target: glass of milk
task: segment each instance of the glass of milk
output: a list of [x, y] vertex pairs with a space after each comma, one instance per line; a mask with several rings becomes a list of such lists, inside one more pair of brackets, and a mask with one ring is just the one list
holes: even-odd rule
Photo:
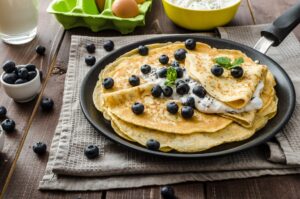
[[38, 8], [39, 4], [38, 0], [0, 0], [0, 36], [3, 41], [7, 43], [16, 45], [21, 44], [27, 43], [34, 39], [37, 33], [38, 13]]

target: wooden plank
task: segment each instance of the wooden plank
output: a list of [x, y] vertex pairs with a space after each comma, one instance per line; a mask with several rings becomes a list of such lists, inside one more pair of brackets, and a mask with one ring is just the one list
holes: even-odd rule
[[[142, 188], [123, 190], [119, 190], [107, 191], [106, 195], [106, 199], [113, 199], [117, 198], [128, 199], [141, 199], [139, 198], [148, 199], [152, 199], [161, 198], [160, 191], [160, 187], [144, 187], [146, 188]], [[177, 198], [192, 199], [204, 199], [205, 197], [203, 185], [203, 183], [186, 183], [184, 184], [170, 185], [174, 188], [175, 194]]]
[[[257, 24], [270, 23], [276, 19], [279, 16], [286, 10], [290, 7], [300, 2], [297, 0], [284, 0], [286, 1], [278, 0], [267, 1], [255, 0], [249, 0], [251, 9], [253, 13], [253, 15]], [[300, 40], [300, 26], [298, 25], [299, 26], [295, 28], [294, 32], [298, 39]]]
[[268, 176], [257, 178], [234, 180], [215, 182], [206, 184], [207, 190], [207, 199], [233, 199], [237, 198], [250, 199], [256, 198], [257, 199], [280, 199], [284, 198], [295, 199], [299, 198], [300, 194], [300, 190], [298, 188], [300, 185], [300, 181], [299, 179], [300, 175], [290, 175], [286, 176]]
[[231, 26], [246, 25], [252, 25], [254, 24], [248, 4], [247, 0], [242, 0], [239, 8], [235, 17], [234, 18], [227, 26]]
[[[41, 1], [40, 14], [40, 18], [38, 28], [38, 35], [32, 42], [20, 46], [16, 46], [8, 45], [0, 41], [0, 65], [4, 62], [9, 59], [14, 60], [17, 64], [21, 64], [32, 63], [41, 69], [45, 74], [47, 71], [47, 67], [52, 59], [54, 55], [52, 53], [57, 47], [57, 38], [61, 36], [62, 30], [52, 17], [45, 13], [46, 8], [50, 1]], [[12, 165], [15, 158], [21, 142], [24, 138], [24, 133], [28, 127], [27, 125], [33, 109], [35, 101], [24, 104], [20, 104], [16, 103], [8, 97], [6, 95], [2, 87], [0, 85], [0, 105], [5, 106], [8, 110], [8, 117], [15, 120], [17, 131], [6, 135], [6, 140], [3, 154], [0, 155], [0, 194], [2, 190], [4, 185], [4, 184]], [[39, 44], [47, 47], [46, 55], [41, 57], [35, 53], [35, 47]], [[48, 31], [50, 27], [52, 31]]]

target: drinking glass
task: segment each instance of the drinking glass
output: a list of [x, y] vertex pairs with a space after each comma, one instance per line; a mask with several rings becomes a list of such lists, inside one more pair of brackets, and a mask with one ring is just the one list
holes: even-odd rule
[[38, 13], [38, 8], [39, 4], [38, 0], [0, 0], [0, 36], [3, 41], [7, 43], [17, 45], [27, 43], [34, 39], [37, 33]]

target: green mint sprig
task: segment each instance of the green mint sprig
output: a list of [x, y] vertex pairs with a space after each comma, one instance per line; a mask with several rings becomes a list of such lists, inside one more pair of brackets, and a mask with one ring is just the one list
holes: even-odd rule
[[175, 68], [173, 67], [168, 67], [167, 72], [166, 80], [164, 84], [167, 86], [172, 86], [174, 85], [177, 78], [177, 72]]
[[244, 63], [244, 59], [241, 57], [237, 58], [232, 61], [230, 58], [226, 57], [218, 57], [214, 59], [215, 62], [224, 68], [229, 69], [230, 69], [243, 63]]

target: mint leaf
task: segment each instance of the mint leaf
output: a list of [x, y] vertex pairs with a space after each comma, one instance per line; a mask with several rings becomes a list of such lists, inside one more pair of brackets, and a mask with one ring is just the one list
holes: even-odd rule
[[236, 66], [241, 64], [244, 63], [244, 59], [241, 57], [236, 59], [235, 59], [232, 64], [232, 66]]
[[230, 69], [235, 66], [242, 64], [244, 61], [244, 59], [242, 57], [238, 58], [236, 58], [232, 63], [232, 60], [230, 58], [226, 57], [216, 57], [214, 61], [222, 67], [228, 69]]
[[227, 68], [231, 66], [231, 59], [227, 57], [217, 57], [216, 59], [215, 57], [215, 62], [221, 66], [225, 68]]
[[177, 78], [177, 72], [175, 68], [173, 67], [169, 67], [167, 70], [167, 75], [165, 83], [166, 86], [170, 86], [174, 85]]

